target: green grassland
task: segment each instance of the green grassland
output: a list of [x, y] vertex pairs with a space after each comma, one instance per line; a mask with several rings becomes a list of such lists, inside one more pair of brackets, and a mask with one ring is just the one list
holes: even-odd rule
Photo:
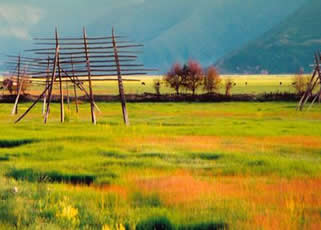
[[[240, 76], [236, 75], [222, 75], [222, 80], [219, 92], [224, 94], [224, 85], [225, 79], [229, 78], [233, 79], [236, 84], [232, 90], [232, 93], [237, 94], [255, 94], [275, 92], [294, 92], [294, 89], [292, 85], [293, 79], [293, 75], [244, 75]], [[127, 79], [137, 79], [141, 82], [125, 82], [126, 93], [131, 94], [155, 93], [153, 86], [154, 79], [162, 79], [162, 76], [148, 76], [144, 77], [131, 77]], [[117, 82], [96, 82], [94, 85], [94, 89], [97, 94], [117, 94]], [[166, 84], [161, 84], [161, 93], [164, 94], [175, 93], [174, 90], [166, 86]], [[199, 87], [197, 93], [204, 93], [203, 89]], [[180, 90], [184, 93], [190, 93], [184, 89]], [[144, 81], [145, 85], [141, 84]], [[280, 86], [280, 81], [282, 83]]]
[[[294, 75], [222, 75], [222, 81], [220, 86], [219, 93], [224, 93], [224, 83], [227, 78], [231, 78], [237, 84], [233, 87], [232, 92], [234, 94], [248, 94], [277, 93], [277, 92], [284, 93], [284, 92], [291, 93], [295, 93], [294, 87], [291, 85], [294, 81]], [[132, 94], [155, 93], [153, 86], [154, 79], [162, 79], [162, 76], [136, 76], [134, 77], [127, 77], [124, 79], [139, 80], [139, 81], [124, 81], [125, 91], [128, 94]], [[116, 81], [109, 81], [105, 82], [97, 81], [93, 83], [93, 88], [94, 94], [98, 95], [110, 94], [114, 95], [118, 94], [118, 86]], [[33, 85], [25, 92], [32, 94], [39, 94], [43, 89], [43, 87], [37, 85]], [[174, 90], [166, 86], [164, 82], [161, 85], [161, 94], [168, 94], [175, 93]], [[69, 94], [73, 96], [73, 89], [70, 83], [69, 86]], [[198, 94], [204, 93], [203, 89], [199, 88], [197, 92]], [[59, 93], [58, 88], [59, 90], [58, 84], [55, 88], [55, 94]], [[191, 93], [184, 89], [180, 89], [182, 93]], [[64, 92], [65, 96], [67, 92], [65, 87]], [[79, 92], [77, 93], [83, 96], [83, 93]], [[8, 94], [7, 90], [2, 93]]]
[[[149, 229], [147, 220], [166, 223], [176, 229], [288, 229], [318, 229], [321, 225], [321, 109], [319, 104], [309, 111], [297, 112], [295, 103], [128, 103], [131, 126], [125, 127], [122, 123], [120, 103], [98, 103], [102, 113], [97, 113], [98, 123], [95, 127], [90, 124], [89, 104], [81, 104], [79, 115], [74, 112], [74, 104], [66, 113], [66, 123], [59, 124], [59, 104], [54, 104], [51, 109], [50, 120], [47, 125], [42, 124], [41, 105], [37, 106], [21, 123], [14, 125], [15, 116], [9, 116], [12, 104], [0, 104], [0, 229]], [[27, 103], [19, 106], [20, 114], [31, 104]]]

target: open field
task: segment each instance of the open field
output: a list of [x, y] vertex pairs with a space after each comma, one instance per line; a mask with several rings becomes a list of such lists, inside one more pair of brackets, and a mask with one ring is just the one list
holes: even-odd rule
[[[224, 89], [223, 85], [226, 78], [232, 78], [236, 85], [232, 90], [232, 94], [258, 94], [263, 93], [278, 92], [285, 93], [283, 92], [293, 93], [294, 89], [292, 85], [294, 75], [222, 75], [222, 86], [219, 92], [224, 94]], [[126, 94], [132, 94], [155, 93], [153, 86], [153, 79], [162, 79], [162, 76], [140, 76], [136, 77], [125, 77], [128, 79], [137, 79], [141, 82], [124, 82], [125, 90]], [[109, 94], [113, 95], [118, 94], [118, 87], [116, 81], [112, 81], [108, 82], [94, 82], [93, 85], [94, 93], [98, 95]], [[33, 86], [26, 92], [35, 95], [40, 94], [44, 87]], [[165, 85], [161, 85], [161, 93], [164, 94], [174, 93], [174, 90], [170, 89]], [[59, 94], [58, 86], [57, 84], [54, 94]], [[73, 88], [69, 87], [69, 91], [72, 96], [73, 93]], [[202, 89], [198, 89], [197, 93], [204, 93]], [[182, 90], [183, 93], [187, 91]], [[64, 93], [66, 95], [66, 89]], [[7, 94], [9, 92], [3, 92]], [[142, 84], [144, 81], [145, 85]], [[280, 81], [282, 83], [280, 86]]]
[[[160, 216], [168, 218], [174, 226], [180, 229], [219, 229], [226, 226], [230, 229], [321, 229], [321, 107], [317, 104], [310, 112], [295, 112], [296, 103], [172, 103], [155, 104], [149, 103], [128, 103], [131, 127], [122, 126], [120, 105], [116, 103], [99, 103], [102, 113], [98, 115], [98, 125], [93, 127], [90, 123], [89, 104], [82, 104], [79, 116], [70, 110], [66, 116], [67, 123], [61, 125], [58, 121], [59, 117], [58, 103], [52, 106], [49, 125], [44, 126], [41, 121], [41, 105], [39, 105], [18, 125], [13, 125], [14, 117], [10, 116], [12, 105], [0, 103], [0, 229], [120, 229], [124, 226], [128, 229], [135, 229], [136, 224], [153, 216]], [[30, 104], [21, 104], [18, 109], [21, 114]], [[201, 228], [201, 222], [203, 227], [212, 222], [212, 228]]]

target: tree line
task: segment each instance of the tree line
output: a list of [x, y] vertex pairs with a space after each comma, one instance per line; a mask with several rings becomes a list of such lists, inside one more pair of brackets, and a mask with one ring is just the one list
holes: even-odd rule
[[[186, 64], [182, 65], [179, 63], [174, 63], [171, 67], [169, 71], [165, 74], [162, 80], [158, 79], [154, 79], [154, 89], [157, 95], [160, 95], [160, 90], [162, 83], [171, 88], [179, 95], [183, 89], [190, 91], [194, 96], [197, 91], [200, 87], [201, 89], [209, 94], [218, 93], [220, 88], [224, 87], [225, 93], [226, 96], [230, 96], [232, 89], [236, 84], [231, 78], [226, 78], [224, 82], [220, 76], [219, 72], [215, 66], [211, 66], [207, 68], [202, 68], [201, 64], [194, 60], [189, 60]], [[307, 89], [310, 78], [301, 71], [293, 77], [292, 85], [297, 95], [302, 95]], [[284, 84], [281, 81], [280, 85]], [[247, 85], [247, 82], [244, 83]]]
[[[166, 85], [171, 88], [179, 95], [183, 89], [190, 91], [194, 96], [200, 87], [201, 88], [208, 93], [217, 93], [222, 86], [222, 78], [221, 78], [218, 70], [213, 65], [205, 69], [202, 67], [200, 63], [194, 60], [189, 60], [186, 64], [182, 65], [178, 63], [173, 64], [168, 72], [164, 75], [163, 80]], [[228, 78], [225, 82], [225, 95], [231, 95], [231, 90], [234, 85], [232, 79]], [[156, 79], [154, 83], [154, 88], [157, 94], [159, 94], [161, 81]]]

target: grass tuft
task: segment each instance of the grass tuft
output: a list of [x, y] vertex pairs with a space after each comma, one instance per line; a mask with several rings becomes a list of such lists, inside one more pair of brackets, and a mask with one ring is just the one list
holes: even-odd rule
[[161, 216], [159, 217], [151, 217], [138, 223], [136, 227], [136, 230], [174, 230], [175, 228], [174, 226], [167, 217]]
[[0, 148], [12, 148], [21, 146], [29, 144], [36, 142], [36, 140], [30, 139], [22, 139], [20, 140], [0, 140]]
[[31, 182], [37, 182], [58, 183], [66, 183], [78, 185], [78, 184], [82, 184], [89, 185], [93, 183], [96, 177], [91, 175], [80, 175], [78, 174], [74, 175], [68, 174], [64, 174], [57, 172], [38, 172], [31, 169], [12, 169], [11, 171], [7, 173], [6, 177], [11, 177], [17, 180], [25, 180]]

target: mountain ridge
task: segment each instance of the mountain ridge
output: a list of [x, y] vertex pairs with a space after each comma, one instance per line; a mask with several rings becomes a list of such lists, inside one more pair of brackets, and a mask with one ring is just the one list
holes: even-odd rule
[[288, 73], [299, 72], [302, 68], [306, 72], [311, 72], [310, 64], [313, 63], [313, 58], [314, 52], [320, 48], [321, 44], [321, 31], [312, 28], [317, 28], [321, 17], [318, 12], [321, 10], [321, 1], [315, 0], [309, 0], [299, 9], [284, 20], [277, 26], [268, 31], [256, 40], [252, 41], [242, 48], [230, 53], [221, 59], [216, 64], [223, 72], [234, 73], [260, 73], [261, 71], [273, 73]]

